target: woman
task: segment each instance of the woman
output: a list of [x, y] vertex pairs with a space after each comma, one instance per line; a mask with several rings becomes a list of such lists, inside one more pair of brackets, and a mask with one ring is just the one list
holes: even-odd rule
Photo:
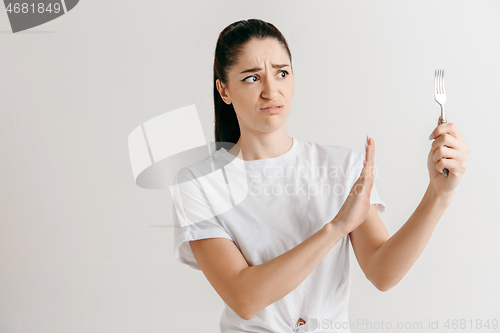
[[[350, 282], [349, 277], [349, 242], [366, 277], [381, 291], [388, 290], [398, 283], [413, 265], [425, 247], [438, 221], [450, 203], [454, 191], [465, 171], [469, 148], [452, 122], [438, 125], [428, 139], [434, 139], [428, 158], [430, 181], [423, 199], [407, 222], [391, 238], [379, 216], [386, 209], [374, 186], [374, 140], [367, 137], [365, 156], [357, 150], [302, 141], [287, 135], [285, 123], [290, 112], [294, 86], [291, 56], [286, 40], [274, 25], [253, 19], [234, 22], [220, 33], [215, 51], [214, 70], [215, 135], [217, 142], [236, 143], [229, 151], [222, 148], [195, 166], [230, 162], [237, 158], [247, 169], [249, 192], [243, 200], [231, 208], [209, 218], [198, 218], [196, 222], [177, 227], [175, 235], [175, 256], [179, 261], [202, 271], [226, 305], [219, 324], [222, 332], [350, 332], [347, 312]], [[204, 193], [195, 200], [203, 209], [191, 209], [190, 215], [221, 204], [212, 186], [203, 185], [199, 177], [194, 189]], [[443, 167], [449, 170], [448, 178], [442, 173]], [[183, 170], [194, 170], [192, 165]]]

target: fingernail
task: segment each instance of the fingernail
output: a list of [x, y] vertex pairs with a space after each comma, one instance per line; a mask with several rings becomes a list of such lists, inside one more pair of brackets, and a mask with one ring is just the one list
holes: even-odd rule
[[429, 140], [431, 140], [435, 138], [435, 134], [436, 133], [432, 132], [429, 137]]

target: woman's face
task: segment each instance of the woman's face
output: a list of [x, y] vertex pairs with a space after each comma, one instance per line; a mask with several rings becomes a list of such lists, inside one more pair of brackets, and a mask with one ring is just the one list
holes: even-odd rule
[[[221, 81], [217, 79], [217, 88], [223, 100], [228, 104], [233, 104], [242, 133], [248, 131], [264, 133], [273, 132], [283, 126], [290, 112], [294, 88], [294, 80], [290, 60], [285, 48], [274, 38], [257, 39], [253, 38], [245, 44], [237, 62], [228, 73], [228, 84], [224, 85]], [[278, 108], [264, 109], [271, 106], [279, 106]]]

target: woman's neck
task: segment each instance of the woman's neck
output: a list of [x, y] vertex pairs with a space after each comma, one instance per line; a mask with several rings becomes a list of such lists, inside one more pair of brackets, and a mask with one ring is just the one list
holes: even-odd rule
[[282, 135], [276, 135], [275, 133], [264, 136], [260, 136], [255, 138], [250, 138], [242, 134], [235, 146], [228, 151], [230, 153], [234, 156], [246, 161], [257, 160], [267, 158], [271, 158], [279, 156], [290, 150], [293, 144], [293, 139], [285, 133]]

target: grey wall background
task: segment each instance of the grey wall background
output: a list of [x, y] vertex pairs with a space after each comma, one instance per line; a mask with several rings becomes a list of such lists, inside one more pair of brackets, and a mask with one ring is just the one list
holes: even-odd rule
[[[171, 197], [168, 191], [141, 189], [134, 184], [127, 147], [128, 133], [145, 121], [179, 107], [196, 104], [208, 142], [213, 140], [212, 73], [214, 44], [221, 29], [239, 19], [258, 18], [274, 23], [288, 39], [292, 52], [296, 86], [292, 110], [286, 126], [290, 136], [303, 140], [363, 149], [367, 133], [376, 141], [377, 188], [389, 207], [382, 218], [391, 235], [399, 229], [416, 208], [429, 182], [426, 160], [431, 143], [427, 138], [438, 122], [439, 108], [433, 97], [434, 69], [446, 69], [447, 113], [471, 146], [469, 165], [451, 205], [439, 223], [425, 251], [402, 281], [387, 293], [378, 292], [362, 274], [351, 248], [352, 278], [350, 313], [352, 321], [423, 323], [422, 329], [399, 329], [406, 332], [428, 332], [428, 322], [438, 320], [441, 330], [447, 319], [472, 321], [473, 329], [448, 331], [500, 331], [475, 328], [476, 320], [500, 320], [499, 177], [498, 133], [500, 97], [500, 3], [496, 1], [217, 1], [148, 2], [87, 0], [59, 19], [21, 33], [11, 34], [5, 10], [0, 10], [0, 173], [0, 332], [217, 332], [223, 303], [202, 273], [180, 264], [173, 258], [172, 229], [160, 226], [170, 224]], [[353, 332], [385, 331], [358, 326]]]

